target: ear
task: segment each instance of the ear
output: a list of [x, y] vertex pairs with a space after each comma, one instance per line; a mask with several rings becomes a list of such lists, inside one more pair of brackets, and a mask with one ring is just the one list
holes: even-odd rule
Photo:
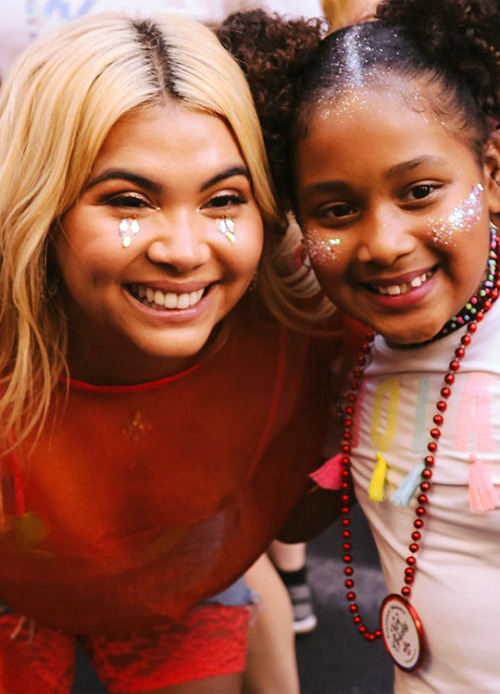
[[490, 213], [496, 215], [500, 214], [500, 132], [495, 130], [491, 135], [485, 149], [483, 171], [484, 169], [486, 191]]

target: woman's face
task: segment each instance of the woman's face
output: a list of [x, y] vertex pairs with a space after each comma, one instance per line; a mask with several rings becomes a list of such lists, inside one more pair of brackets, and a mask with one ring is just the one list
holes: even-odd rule
[[226, 125], [217, 117], [175, 104], [129, 114], [114, 125], [105, 141], [78, 201], [64, 216], [54, 243], [64, 282], [65, 303], [70, 331], [69, 360], [72, 377], [99, 383], [132, 383], [161, 378], [186, 368], [199, 359], [217, 324], [229, 313], [247, 289], [255, 273], [263, 246], [263, 223], [253, 194], [249, 173], [233, 137]]
[[296, 156], [298, 215], [313, 266], [326, 293], [337, 306], [378, 331], [393, 343], [415, 343], [432, 338], [452, 316], [458, 312], [476, 291], [485, 276], [489, 246], [488, 171], [479, 165], [473, 152], [432, 114], [409, 107], [403, 87], [391, 95], [381, 90], [366, 88], [354, 89], [330, 106], [318, 107], [310, 119], [306, 136], [299, 142]]

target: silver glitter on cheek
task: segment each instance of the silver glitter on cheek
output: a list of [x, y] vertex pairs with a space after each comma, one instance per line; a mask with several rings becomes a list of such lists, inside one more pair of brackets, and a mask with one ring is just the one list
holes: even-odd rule
[[338, 258], [338, 254], [337, 249], [340, 244], [340, 238], [330, 238], [324, 239], [320, 233], [316, 230], [309, 231], [304, 239], [304, 245], [312, 262], [316, 264], [321, 264]]
[[477, 222], [481, 219], [483, 206], [482, 203], [484, 188], [480, 183], [473, 187], [472, 191], [466, 200], [460, 203], [449, 215], [429, 220], [429, 226], [432, 233], [433, 242], [437, 245], [450, 245], [456, 233], [469, 232]]

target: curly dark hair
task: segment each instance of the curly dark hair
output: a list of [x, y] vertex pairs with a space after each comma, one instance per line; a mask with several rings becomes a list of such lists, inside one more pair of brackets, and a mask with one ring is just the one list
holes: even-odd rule
[[445, 74], [461, 79], [467, 86], [481, 109], [487, 115], [499, 120], [500, 48], [500, 5], [498, 0], [434, 0], [391, 0], [381, 2], [377, 9], [376, 16], [389, 26], [402, 28], [413, 45], [421, 47], [430, 66], [434, 65]]
[[286, 197], [291, 185], [289, 162], [290, 144], [288, 138], [290, 121], [297, 101], [296, 91], [303, 68], [310, 60], [328, 29], [326, 21], [319, 18], [286, 20], [277, 14], [267, 14], [263, 9], [230, 14], [216, 30], [220, 41], [236, 58], [247, 76], [261, 124], [275, 184], [281, 197]]
[[248, 77], [263, 127], [275, 183], [282, 200], [289, 204], [293, 193], [293, 154], [295, 141], [306, 133], [311, 112], [320, 101], [326, 98], [333, 101], [349, 87], [403, 77], [406, 81], [417, 80], [424, 86], [428, 107], [449, 123], [480, 160], [493, 124], [500, 122], [500, 0], [383, 0], [377, 8], [375, 21], [350, 26], [328, 35], [322, 20], [286, 20], [278, 15], [271, 15], [258, 11], [232, 14], [221, 27], [219, 34], [222, 42], [239, 60]]

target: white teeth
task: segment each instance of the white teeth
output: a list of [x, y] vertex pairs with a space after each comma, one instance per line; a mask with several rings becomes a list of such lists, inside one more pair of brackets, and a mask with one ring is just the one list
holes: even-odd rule
[[172, 310], [176, 309], [181, 310], [189, 308], [197, 304], [201, 299], [204, 293], [204, 289], [202, 289], [188, 293], [163, 292], [157, 289], [153, 289], [144, 285], [131, 285], [132, 294], [142, 301], [142, 303], [160, 308], [164, 308]]
[[373, 285], [379, 294], [394, 296], [405, 294], [412, 289], [420, 287], [423, 284], [432, 276], [433, 272], [429, 272], [416, 277], [409, 283], [404, 283], [400, 285], [379, 286]]
[[154, 302], [155, 304], [160, 306], [164, 306], [165, 302], [165, 297], [164, 295], [161, 291], [157, 290], [154, 293]]
[[189, 307], [190, 303], [190, 295], [188, 294], [182, 294], [178, 297], [177, 304], [177, 308], [180, 309], [185, 309]]
[[173, 309], [177, 308], [177, 295], [173, 293], [167, 293], [165, 296], [165, 306], [169, 309]]

